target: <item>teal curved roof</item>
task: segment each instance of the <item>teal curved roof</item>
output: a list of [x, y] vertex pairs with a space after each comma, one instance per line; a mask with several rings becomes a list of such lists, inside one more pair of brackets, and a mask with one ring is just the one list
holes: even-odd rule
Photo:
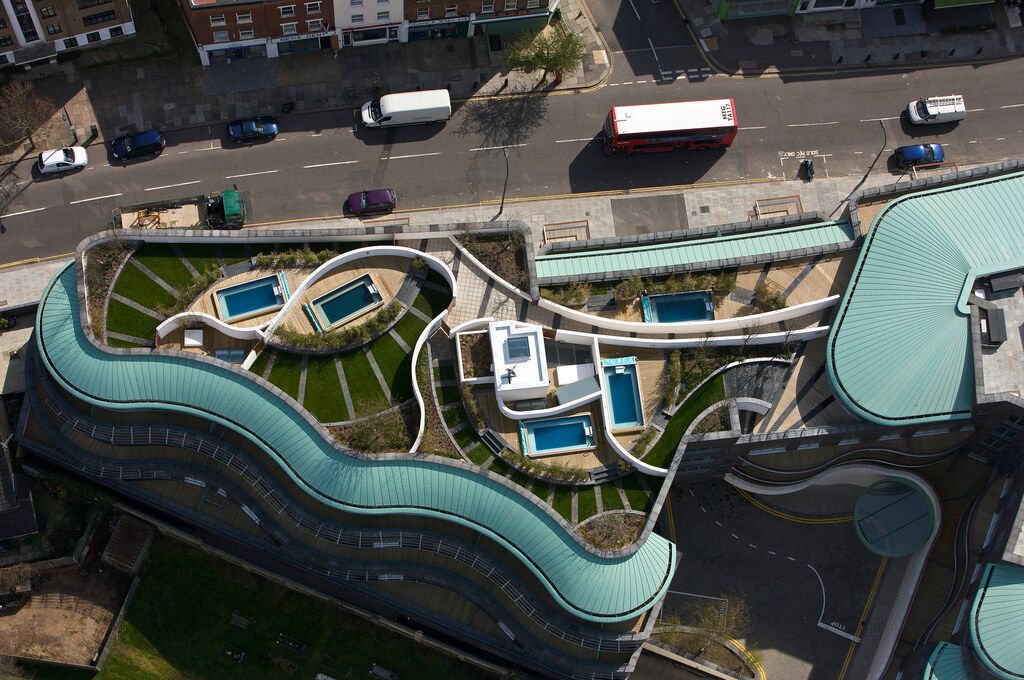
[[604, 279], [624, 278], [642, 271], [662, 267], [674, 267], [746, 257], [751, 257], [853, 241], [855, 236], [849, 222], [822, 222], [813, 224], [690, 240], [586, 251], [563, 252], [536, 257], [536, 272], [540, 281], [572, 276], [601, 275]]
[[946, 642], [939, 642], [926, 664], [922, 680], [972, 680], [964, 665], [961, 650], [959, 646]]
[[228, 426], [261, 447], [303, 489], [319, 502], [349, 512], [364, 514], [411, 514], [445, 519], [473, 529], [498, 541], [530, 569], [558, 603], [575, 616], [598, 623], [628, 620], [649, 609], [664, 596], [675, 569], [676, 552], [674, 544], [654, 533], [630, 556], [615, 558], [598, 557], [578, 543], [550, 514], [516, 491], [477, 471], [426, 460], [366, 460], [349, 456], [333, 447], [301, 413], [261, 384], [218, 363], [147, 353], [113, 354], [101, 350], [88, 340], [81, 325], [75, 267], [73, 263], [59, 273], [42, 296], [36, 321], [36, 335], [41, 357], [49, 373], [67, 389], [92, 404], [113, 410], [161, 409], [196, 415]]
[[932, 422], [968, 417], [974, 401], [974, 378], [969, 313], [966, 300], [977, 277], [1024, 266], [1024, 172], [910, 194], [889, 203], [874, 219], [828, 338], [826, 365], [832, 388], [845, 407], [869, 421], [885, 425]]
[[926, 493], [915, 484], [907, 480], [892, 478], [873, 483], [862, 492], [856, 503], [853, 515], [853, 523], [857, 536], [868, 549], [881, 556], [895, 558], [906, 556], [918, 550], [929, 539], [934, 527], [934, 517], [931, 503]]
[[970, 613], [969, 631], [972, 647], [978, 660], [995, 676], [1004, 680], [1019, 680], [1024, 677], [1024, 567], [1004, 564], [990, 564], [985, 567]]

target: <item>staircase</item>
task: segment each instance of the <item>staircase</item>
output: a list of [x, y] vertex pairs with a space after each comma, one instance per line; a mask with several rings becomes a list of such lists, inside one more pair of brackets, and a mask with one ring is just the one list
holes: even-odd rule
[[503, 449], [507, 448], [507, 444], [504, 439], [497, 434], [492, 429], [488, 428], [481, 435], [481, 440], [493, 456], [498, 456]]
[[601, 484], [605, 482], [612, 481], [620, 476], [619, 469], [617, 464], [612, 464], [601, 468], [594, 468], [589, 471], [591, 479], [595, 484]]

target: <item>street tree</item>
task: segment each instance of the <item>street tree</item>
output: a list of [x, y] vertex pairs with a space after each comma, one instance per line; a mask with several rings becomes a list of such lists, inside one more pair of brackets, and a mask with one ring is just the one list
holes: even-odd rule
[[50, 119], [56, 107], [53, 102], [37, 93], [31, 81], [13, 81], [4, 86], [0, 91], [0, 109], [4, 114], [0, 119], [0, 147], [11, 147], [27, 139], [34, 145], [33, 137]]
[[586, 51], [586, 45], [582, 37], [559, 23], [538, 34], [524, 34], [512, 42], [506, 52], [505, 66], [507, 70], [523, 70], [526, 74], [540, 69], [542, 84], [549, 73], [554, 72], [559, 80], [565, 73], [570, 73], [581, 67]]
[[749, 624], [749, 616], [746, 602], [738, 594], [728, 592], [722, 600], [710, 599], [702, 599], [690, 607], [688, 622], [696, 631], [702, 642], [698, 656], [702, 656], [710, 645], [718, 643], [722, 639], [738, 639], [746, 636]]

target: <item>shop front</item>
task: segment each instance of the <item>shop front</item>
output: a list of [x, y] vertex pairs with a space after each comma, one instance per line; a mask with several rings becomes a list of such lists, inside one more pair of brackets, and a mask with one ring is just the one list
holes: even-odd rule
[[345, 29], [342, 34], [342, 43], [343, 47], [381, 44], [400, 41], [400, 34], [401, 24], [386, 24], [357, 29]]
[[200, 46], [199, 53], [201, 63], [205, 66], [216, 63], [229, 63], [245, 59], [264, 58], [276, 56], [276, 52], [266, 39], [260, 38], [227, 43], [220, 43]]
[[449, 39], [466, 37], [472, 35], [471, 30], [470, 17], [452, 17], [443, 19], [408, 22], [408, 41], [440, 39]]
[[292, 54], [313, 52], [321, 50], [331, 49], [330, 38], [334, 33], [330, 31], [320, 31], [320, 32], [275, 38], [271, 41], [276, 47], [277, 54], [281, 56]]
[[471, 16], [471, 22], [475, 31], [481, 31], [488, 35], [505, 35], [529, 31], [538, 31], [547, 26], [558, 6], [557, 0], [544, 11], [537, 13], [483, 18], [477, 15]]

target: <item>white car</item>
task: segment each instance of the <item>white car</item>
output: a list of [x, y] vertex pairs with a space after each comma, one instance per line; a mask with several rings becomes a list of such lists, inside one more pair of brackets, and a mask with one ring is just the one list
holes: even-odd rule
[[55, 174], [86, 167], [88, 160], [86, 148], [77, 146], [43, 151], [39, 156], [37, 166], [39, 171], [44, 174]]

